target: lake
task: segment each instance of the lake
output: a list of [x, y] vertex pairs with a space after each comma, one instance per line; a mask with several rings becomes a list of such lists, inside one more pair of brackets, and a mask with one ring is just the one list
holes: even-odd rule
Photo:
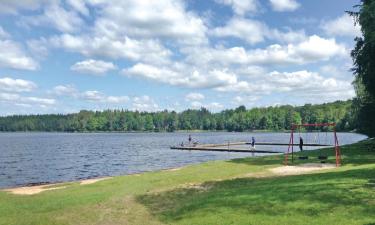
[[[191, 151], [170, 150], [169, 146], [178, 144], [184, 141], [186, 142], [189, 133], [177, 132], [175, 133], [0, 133], [0, 188], [28, 185], [29, 184], [63, 182], [97, 177], [123, 175], [178, 167], [213, 160], [223, 160], [242, 157], [249, 157], [253, 155], [246, 153], [238, 153]], [[202, 132], [200, 133], [192, 133], [193, 140], [197, 140], [201, 143], [221, 143], [243, 141], [249, 141], [253, 135], [258, 142], [275, 142], [288, 143], [290, 133], [260, 133], [210, 132]], [[300, 135], [308, 142], [333, 143], [333, 137], [332, 133], [319, 132]], [[337, 133], [340, 145], [353, 143], [368, 138], [364, 135], [351, 133]], [[287, 146], [263, 146], [258, 148], [285, 151]], [[263, 154], [254, 154], [258, 156]]]

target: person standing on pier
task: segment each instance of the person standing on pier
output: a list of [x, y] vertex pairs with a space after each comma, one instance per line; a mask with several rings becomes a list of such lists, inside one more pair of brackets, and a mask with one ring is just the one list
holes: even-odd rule
[[252, 137], [251, 146], [254, 150], [255, 148], [255, 139], [256, 138]]
[[303, 151], [303, 143], [304, 145], [302, 137], [300, 137], [299, 144], [300, 151]]
[[190, 146], [192, 139], [192, 138], [190, 134], [189, 135], [188, 140]]

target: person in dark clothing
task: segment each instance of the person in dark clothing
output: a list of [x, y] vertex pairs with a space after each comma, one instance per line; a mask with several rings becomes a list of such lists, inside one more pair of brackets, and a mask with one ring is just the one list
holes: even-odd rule
[[299, 144], [300, 151], [303, 151], [303, 141], [302, 137], [300, 137]]
[[252, 137], [251, 146], [252, 147], [254, 148], [255, 146], [255, 139], [256, 138]]
[[192, 138], [190, 134], [189, 135], [188, 140], [189, 144], [191, 144]]

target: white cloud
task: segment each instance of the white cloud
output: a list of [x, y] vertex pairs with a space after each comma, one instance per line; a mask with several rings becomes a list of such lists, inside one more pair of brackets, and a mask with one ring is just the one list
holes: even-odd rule
[[92, 103], [103, 104], [121, 104], [129, 102], [130, 98], [127, 96], [115, 96], [107, 95], [99, 91], [95, 90], [90, 90], [82, 92], [76, 89], [74, 85], [68, 84], [70, 85], [59, 85], [54, 87], [49, 93], [54, 94], [60, 96], [66, 96], [71, 97], [75, 99], [87, 101]]
[[244, 66], [236, 68], [235, 71], [236, 74], [244, 77], [252, 79], [253, 78], [262, 78], [267, 72], [266, 68], [258, 66], [252, 65], [248, 66]]
[[38, 9], [41, 5], [46, 3], [50, 0], [31, 0], [23, 1], [5, 0], [1, 0], [0, 3], [0, 14], [18, 14], [18, 11], [21, 10], [34, 10]]
[[[300, 43], [285, 45], [272, 45], [264, 49], [256, 49], [247, 51], [241, 47], [226, 48], [222, 47], [212, 48], [207, 47], [195, 48], [189, 48], [181, 50], [188, 56], [183, 62], [157, 66], [143, 63], [137, 63], [130, 67], [122, 70], [122, 74], [132, 77], [142, 78], [175, 86], [179, 86], [191, 88], [206, 88], [221, 91], [234, 91], [239, 90], [246, 93], [250, 90], [257, 93], [264, 93], [268, 94], [274, 90], [273, 82], [269, 83], [265, 82], [255, 82], [258, 80], [262, 80], [267, 74], [266, 70], [258, 65], [264, 64], [273, 66], [288, 65], [298, 65], [328, 60], [335, 56], [342, 56], [347, 54], [345, 47], [336, 43], [335, 39], [326, 39], [316, 36], [311, 36]], [[191, 101], [199, 102], [202, 99], [195, 99]], [[252, 79], [251, 83], [247, 79]], [[241, 66], [235, 65], [240, 64]]]
[[0, 39], [3, 39], [10, 38], [10, 34], [5, 31], [2, 27], [1, 25], [0, 27]]
[[298, 65], [328, 60], [336, 56], [347, 56], [348, 53], [344, 46], [336, 43], [335, 39], [325, 39], [315, 35], [302, 42], [295, 44], [281, 45], [277, 44], [271, 45], [263, 49], [254, 49], [247, 51], [242, 47], [222, 48], [223, 47], [215, 48], [190, 48], [184, 50], [188, 56], [186, 60], [190, 63], [201, 66], [210, 64], [215, 62], [225, 66], [233, 64], [267, 65]]
[[321, 27], [328, 35], [335, 36], [348, 36], [350, 37], [361, 36], [361, 32], [360, 27], [359, 25], [355, 26], [353, 18], [347, 14], [343, 14], [343, 15], [339, 17], [332, 20], [323, 22], [322, 26]]
[[146, 78], [147, 79], [164, 83], [177, 86], [182, 86], [192, 88], [211, 88], [225, 85], [237, 82], [237, 78], [235, 74], [227, 72], [226, 70], [218, 70], [214, 69], [206, 72], [202, 71], [194, 70], [189, 70], [187, 65], [182, 65], [172, 66], [168, 68], [166, 67], [158, 67], [150, 65], [138, 63], [131, 67], [123, 70], [122, 73], [129, 76]]
[[191, 107], [191, 108], [195, 109], [199, 109], [203, 107], [203, 104], [202, 103], [197, 101], [194, 101], [190, 103]]
[[32, 59], [33, 58], [27, 56], [19, 44], [11, 40], [1, 40], [0, 38], [0, 67], [12, 68], [13, 69], [35, 70], [38, 68], [38, 63]]
[[203, 105], [201, 102], [197, 101], [192, 101], [190, 104], [193, 109], [198, 109], [204, 106]]
[[214, 29], [213, 28], [212, 34], [220, 37], [231, 36], [243, 39], [247, 42], [251, 44], [255, 44], [264, 41], [266, 33], [268, 28], [265, 24], [255, 20], [253, 20], [242, 18], [236, 18], [238, 17], [230, 19], [227, 24], [223, 27], [218, 27]]
[[56, 100], [51, 98], [28, 97], [27, 97], [16, 94], [4, 93], [0, 93], [0, 100], [1, 102], [5, 102], [9, 104], [21, 106], [29, 105], [33, 105], [37, 104], [40, 107], [46, 107], [57, 104], [56, 103]]
[[81, 14], [85, 16], [88, 16], [89, 14], [89, 10], [85, 4], [85, 1], [79, 0], [67, 0], [67, 3], [74, 9]]
[[75, 63], [72, 67], [71, 65], [71, 70], [81, 73], [91, 74], [98, 75], [102, 75], [106, 73], [111, 70], [115, 70], [116, 68], [116, 66], [111, 62], [107, 62], [99, 60], [88, 59], [80, 62]]
[[351, 65], [347, 67], [343, 66], [342, 65], [339, 69], [337, 66], [330, 64], [320, 67], [320, 69], [321, 73], [326, 75], [330, 77], [334, 77], [338, 78], [340, 77], [342, 78], [346, 76], [353, 77], [353, 76], [349, 71]]
[[234, 12], [237, 14], [242, 16], [248, 12], [254, 13], [257, 12], [258, 8], [258, 4], [257, 0], [216, 0], [217, 3], [231, 6]]
[[19, 24], [25, 26], [47, 26], [58, 30], [62, 32], [74, 32], [79, 31], [84, 24], [84, 22], [75, 11], [69, 11], [64, 8], [58, 1], [51, 1], [43, 7], [43, 14], [39, 15], [25, 16], [20, 19]]
[[216, 102], [212, 102], [210, 103], [205, 107], [208, 109], [212, 111], [216, 111], [221, 110], [224, 108], [224, 107], [225, 106], [220, 103]]
[[122, 70], [122, 74], [130, 76], [140, 77], [165, 83], [168, 83], [173, 85], [177, 85], [181, 83], [187, 82], [187, 78], [182, 77], [181, 75], [174, 71], [170, 69], [165, 67], [161, 68], [154, 66], [146, 64], [140, 63], [138, 63], [127, 69]]
[[[215, 0], [219, 3], [232, 7], [235, 15], [222, 26], [208, 31], [207, 21], [189, 8], [188, 3], [182, 0], [139, 1], [135, 0], [122, 1], [88, 0], [81, 1], [73, 0], [47, 2], [35, 1], [25, 2], [25, 6], [5, 0], [0, 3], [0, 12], [16, 14], [20, 11], [29, 11], [19, 18], [30, 19], [23, 23], [30, 26], [47, 26], [61, 32], [54, 31], [53, 36], [26, 41], [29, 52], [35, 57], [41, 56], [45, 58], [48, 53], [48, 48], [55, 48], [82, 55], [88, 59], [71, 65], [71, 70], [84, 73], [101, 75], [116, 69], [115, 61], [128, 66], [121, 72], [128, 76], [181, 87], [192, 88], [195, 92], [205, 88], [215, 91], [228, 91], [236, 93], [235, 102], [245, 101], [252, 95], [280, 93], [306, 98], [320, 94], [323, 90], [304, 84], [309, 82], [333, 87], [326, 95], [341, 98], [353, 94], [349, 81], [332, 78], [327, 78], [316, 73], [305, 71], [289, 73], [275, 72], [269, 73], [268, 69], [279, 69], [286, 65], [296, 66], [319, 62], [332, 60], [344, 56], [348, 56], [348, 50], [333, 38], [323, 38], [316, 35], [307, 37], [304, 30], [296, 30], [286, 27], [276, 29], [268, 26], [264, 21], [251, 18], [246, 14], [255, 13], [259, 10], [258, 0]], [[155, 110], [160, 106], [148, 96], [130, 98], [126, 96], [113, 96], [94, 90], [81, 92], [72, 85], [58, 85], [49, 94], [69, 97], [73, 100], [97, 105], [129, 103], [133, 109], [144, 110]], [[22, 44], [9, 40], [11, 36], [0, 25], [0, 48], [8, 51], [0, 51], [0, 67], [35, 70], [39, 65], [22, 48]], [[222, 102], [207, 102], [204, 95], [197, 93], [190, 93], [184, 98], [196, 107], [203, 106], [220, 109]], [[279, 11], [293, 11], [301, 5], [294, 0], [271, 1], [273, 9]], [[343, 35], [350, 32], [345, 27], [348, 23], [340, 18], [325, 23], [323, 27], [338, 26], [342, 31], [325, 31], [330, 35]], [[36, 97], [21, 97], [25, 100], [16, 104], [47, 104], [52, 102], [40, 100]], [[3, 98], [16, 98], [13, 91], [0, 87], [3, 92]], [[331, 73], [338, 72], [326, 66], [320, 68], [323, 73]], [[260, 45], [253, 48], [248, 47], [265, 41], [275, 43], [268, 46]], [[241, 39], [231, 42], [221, 37], [233, 37]], [[235, 46], [228, 49], [227, 45]], [[349, 90], [344, 94], [343, 89]], [[210, 40], [213, 36], [218, 37]]]
[[106, 100], [104, 101], [111, 104], [115, 104], [124, 103], [128, 102], [130, 98], [127, 96], [107, 96]]
[[305, 32], [303, 30], [295, 31], [289, 29], [285, 32], [281, 31], [277, 29], [270, 29], [265, 23], [255, 20], [235, 17], [229, 20], [225, 26], [221, 27], [214, 28], [211, 32], [214, 36], [223, 37], [230, 36], [239, 38], [244, 40], [250, 44], [256, 44], [262, 42], [266, 39], [275, 40], [279, 42], [284, 42], [289, 43], [301, 41], [305, 40], [306, 38]]
[[51, 92], [52, 93], [59, 96], [68, 96], [77, 97], [79, 95], [79, 91], [72, 85], [57, 85], [59, 86], [55, 86]]
[[115, 104], [125, 103], [129, 101], [130, 98], [127, 96], [107, 96], [103, 93], [95, 90], [89, 90], [91, 91], [86, 91], [82, 93], [81, 93], [80, 97], [85, 100], [92, 102], [100, 103]]
[[36, 57], [41, 58], [43, 59], [47, 57], [48, 53], [48, 47], [45, 39], [42, 38], [41, 40], [30, 40], [26, 41], [26, 42], [28, 49], [33, 56]]
[[170, 50], [166, 49], [158, 40], [147, 40], [139, 39], [141, 40], [132, 39], [126, 36], [118, 39], [111, 39], [107, 37], [74, 36], [74, 35], [65, 34], [63, 35], [54, 37], [48, 41], [55, 47], [65, 48], [66, 50], [80, 53], [86, 56], [94, 56], [107, 57], [115, 59], [123, 58], [135, 61], [141, 61], [159, 64], [168, 61], [171, 54]]
[[195, 44], [204, 43], [207, 41], [205, 36], [206, 28], [201, 18], [197, 16], [192, 12], [187, 10], [184, 2], [180, 0], [171, 1], [169, 0], [147, 1], [130, 0], [126, 1], [110, 1], [98, 0], [96, 1], [91, 1], [91, 4], [101, 8], [101, 16], [95, 22], [95, 31], [98, 36], [115, 37], [117, 38], [125, 35], [138, 38], [164, 38], [183, 43]]
[[256, 101], [260, 99], [260, 97], [258, 96], [253, 96], [249, 95], [247, 96], [236, 96], [233, 98], [233, 102], [234, 102], [238, 105], [250, 105], [254, 103]]
[[20, 79], [15, 79], [7, 77], [3, 77], [5, 78], [0, 78], [0, 103], [4, 104], [8, 107], [16, 106], [21, 107], [31, 107], [47, 108], [52, 106], [56, 104], [56, 100], [52, 98], [44, 98], [33, 96], [24, 96], [19, 93], [26, 92], [31, 92], [35, 90], [37, 86], [34, 82], [26, 80]]
[[192, 101], [190, 104], [191, 108], [194, 109], [199, 109], [203, 107], [211, 111], [217, 111], [222, 109], [225, 107], [220, 103], [216, 102], [206, 103], [205, 104], [199, 101]]
[[4, 93], [0, 93], [0, 101], [8, 101], [13, 102], [18, 100], [20, 96], [18, 94]]
[[[32, 108], [33, 106], [31, 104], [21, 103], [16, 103], [13, 105], [26, 108]], [[30, 112], [26, 113], [29, 114], [30, 114]]]
[[56, 101], [55, 99], [47, 98], [31, 97], [24, 97], [20, 100], [25, 102], [28, 103], [34, 103], [42, 105], [53, 105], [57, 102]]
[[15, 79], [7, 77], [3, 77], [5, 78], [0, 78], [0, 90], [10, 92], [29, 92], [37, 88], [37, 86], [34, 82], [20, 79]]
[[[46, 41], [52, 47], [65, 49], [71, 52], [76, 52], [89, 57], [97, 57], [117, 59], [127, 59], [136, 62], [145, 62], [158, 65], [169, 63], [172, 52], [161, 43], [166, 40], [170, 44], [181, 44], [186, 45], [207, 43], [206, 32], [207, 29], [200, 17], [187, 10], [184, 2], [179, 0], [173, 1], [166, 0], [154, 1], [139, 1], [135, 0], [123, 1], [108, 1], [96, 0], [94, 1], [87, 1], [85, 7], [93, 7], [100, 12], [95, 19], [92, 26], [87, 27], [85, 33], [73, 35], [69, 34], [56, 35]], [[75, 9], [80, 8], [80, 13], [84, 12], [83, 5], [79, 6], [71, 1], [70, 3]]]
[[207, 72], [204, 72], [194, 71], [189, 80], [189, 83], [186, 84], [186, 86], [197, 87], [207, 88], [211, 88], [223, 86], [230, 84], [233, 84], [237, 82], [237, 76], [233, 73], [226, 70], [220, 70], [214, 69]]
[[314, 35], [309, 37], [309, 39], [299, 44], [293, 50], [293, 46], [289, 45], [287, 46], [291, 48], [291, 51], [295, 51], [297, 56], [298, 55], [305, 60], [313, 60], [313, 61], [321, 59], [322, 60], [326, 60], [334, 56], [338, 55], [346, 55], [347, 53], [345, 47], [336, 43], [335, 39], [327, 39], [321, 38], [318, 36]]
[[268, 38], [272, 40], [276, 40], [280, 42], [289, 43], [300, 42], [306, 40], [306, 35], [304, 30], [299, 30], [295, 31], [288, 28], [285, 32], [277, 29], [269, 29], [268, 32]]
[[300, 4], [295, 0], [270, 0], [271, 5], [274, 11], [284, 12], [285, 11], [293, 11], [299, 8], [300, 6]]
[[[354, 97], [355, 93], [350, 81], [340, 80], [333, 78], [326, 78], [317, 73], [303, 70], [302, 71], [290, 72], [282, 72], [274, 71], [268, 74], [262, 79], [255, 80], [251, 83], [244, 81], [236, 83], [238, 84], [217, 88], [218, 91], [229, 92], [247, 93], [253, 95], [286, 94], [290, 96], [289, 98], [292, 99], [296, 98], [318, 103], [336, 100], [346, 100]], [[239, 102], [242, 99], [238, 98]]]
[[145, 111], [157, 111], [160, 109], [157, 103], [150, 97], [146, 95], [143, 96], [135, 97], [132, 99], [132, 110]]
[[206, 97], [203, 94], [199, 93], [191, 92], [193, 93], [190, 93], [185, 96], [185, 100], [188, 101], [197, 101], [202, 100]]

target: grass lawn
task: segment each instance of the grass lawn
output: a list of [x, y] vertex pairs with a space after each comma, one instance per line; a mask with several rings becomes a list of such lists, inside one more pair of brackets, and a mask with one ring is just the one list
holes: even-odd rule
[[[138, 175], [121, 176], [87, 185], [76, 183], [70, 183], [63, 189], [58, 189], [27, 196], [0, 192], [0, 224], [8, 225], [55, 224], [171, 224], [328, 224], [358, 224], [375, 225], [375, 140], [368, 140], [342, 148], [343, 166], [337, 169], [323, 170], [301, 175], [278, 176], [269, 172], [269, 168], [282, 166], [283, 156], [273, 156], [210, 162], [197, 165], [188, 166], [178, 170], [151, 172]], [[334, 163], [333, 149], [322, 150], [330, 155], [329, 162]], [[320, 151], [308, 152], [312, 159], [316, 158]], [[304, 161], [297, 161], [294, 163], [305, 163], [314, 160]]]

